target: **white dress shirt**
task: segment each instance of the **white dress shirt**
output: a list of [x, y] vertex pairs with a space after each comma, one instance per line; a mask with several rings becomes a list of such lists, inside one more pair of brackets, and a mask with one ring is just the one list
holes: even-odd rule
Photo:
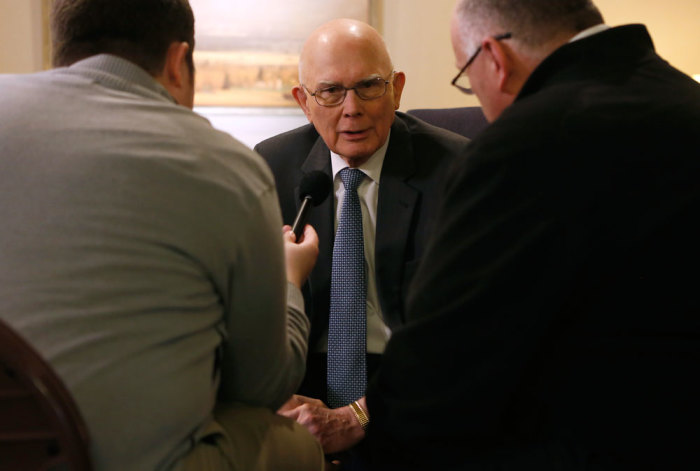
[[606, 30], [610, 28], [610, 27], [604, 24], [600, 24], [593, 26], [581, 31], [570, 39], [569, 42], [570, 43], [575, 41], [601, 32]]

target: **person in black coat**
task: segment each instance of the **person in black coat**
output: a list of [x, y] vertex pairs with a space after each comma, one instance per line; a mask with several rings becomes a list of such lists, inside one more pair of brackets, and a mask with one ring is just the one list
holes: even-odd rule
[[435, 212], [448, 168], [465, 149], [469, 142], [466, 138], [397, 111], [405, 80], [403, 72], [395, 71], [381, 36], [367, 24], [352, 20], [332, 20], [313, 32], [305, 43], [300, 60], [300, 85], [293, 89], [293, 95], [311, 123], [261, 142], [255, 148], [266, 160], [274, 173], [284, 222], [292, 225], [300, 205], [299, 185], [304, 175], [319, 170], [334, 179], [330, 197], [311, 210], [309, 222], [319, 235], [319, 258], [305, 288], [306, 312], [310, 317], [312, 327], [307, 375], [300, 391], [280, 412], [303, 423], [321, 442], [328, 453], [344, 450], [357, 443], [364, 435], [363, 425], [352, 407], [366, 408], [363, 396], [354, 403], [331, 409], [326, 407], [326, 352], [331, 296], [331, 272], [339, 191], [344, 191], [339, 172], [344, 166], [359, 169], [366, 174], [358, 192], [362, 203], [367, 292], [367, 372], [370, 376], [375, 369], [390, 333], [404, 322], [404, 305], [408, 292], [407, 287], [420, 260], [428, 237], [435, 227]]
[[658, 57], [644, 25], [606, 27], [597, 8], [588, 0], [460, 0], [452, 18], [452, 39], [458, 66], [462, 67], [453, 84], [476, 94], [491, 125], [474, 139], [450, 176], [437, 216], [438, 222], [410, 288], [405, 325], [391, 337], [377, 374], [368, 387], [367, 403], [372, 420], [366, 437], [375, 469], [566, 470], [699, 469], [700, 388], [695, 378], [700, 362], [700, 304], [698, 297], [700, 186], [700, 85]]

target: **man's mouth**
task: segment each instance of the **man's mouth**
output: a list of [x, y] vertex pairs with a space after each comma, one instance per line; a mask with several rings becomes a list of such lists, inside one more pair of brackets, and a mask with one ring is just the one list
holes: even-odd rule
[[347, 139], [357, 139], [366, 137], [368, 130], [364, 129], [365, 130], [349, 130], [341, 131], [341, 134]]

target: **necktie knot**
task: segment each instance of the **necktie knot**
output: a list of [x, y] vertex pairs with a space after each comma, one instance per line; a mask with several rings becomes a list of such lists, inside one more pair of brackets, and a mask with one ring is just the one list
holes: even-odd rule
[[340, 176], [346, 190], [347, 191], [355, 192], [365, 175], [361, 170], [345, 167], [340, 172]]

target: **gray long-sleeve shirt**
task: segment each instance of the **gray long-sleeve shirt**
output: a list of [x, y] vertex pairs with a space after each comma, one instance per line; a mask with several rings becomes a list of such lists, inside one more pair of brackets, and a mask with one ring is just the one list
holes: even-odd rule
[[[73, 394], [89, 428], [96, 470], [146, 470], [174, 468], [210, 417], [216, 400], [239, 401], [276, 408], [295, 390], [303, 374], [309, 327], [299, 292], [285, 281], [280, 212], [272, 174], [259, 156], [185, 107], [176, 105], [168, 93], [143, 70], [115, 56], [98, 55], [62, 69], [24, 76], [0, 76], [0, 316], [24, 335], [55, 368]], [[223, 344], [219, 374], [215, 373], [215, 356]]]

